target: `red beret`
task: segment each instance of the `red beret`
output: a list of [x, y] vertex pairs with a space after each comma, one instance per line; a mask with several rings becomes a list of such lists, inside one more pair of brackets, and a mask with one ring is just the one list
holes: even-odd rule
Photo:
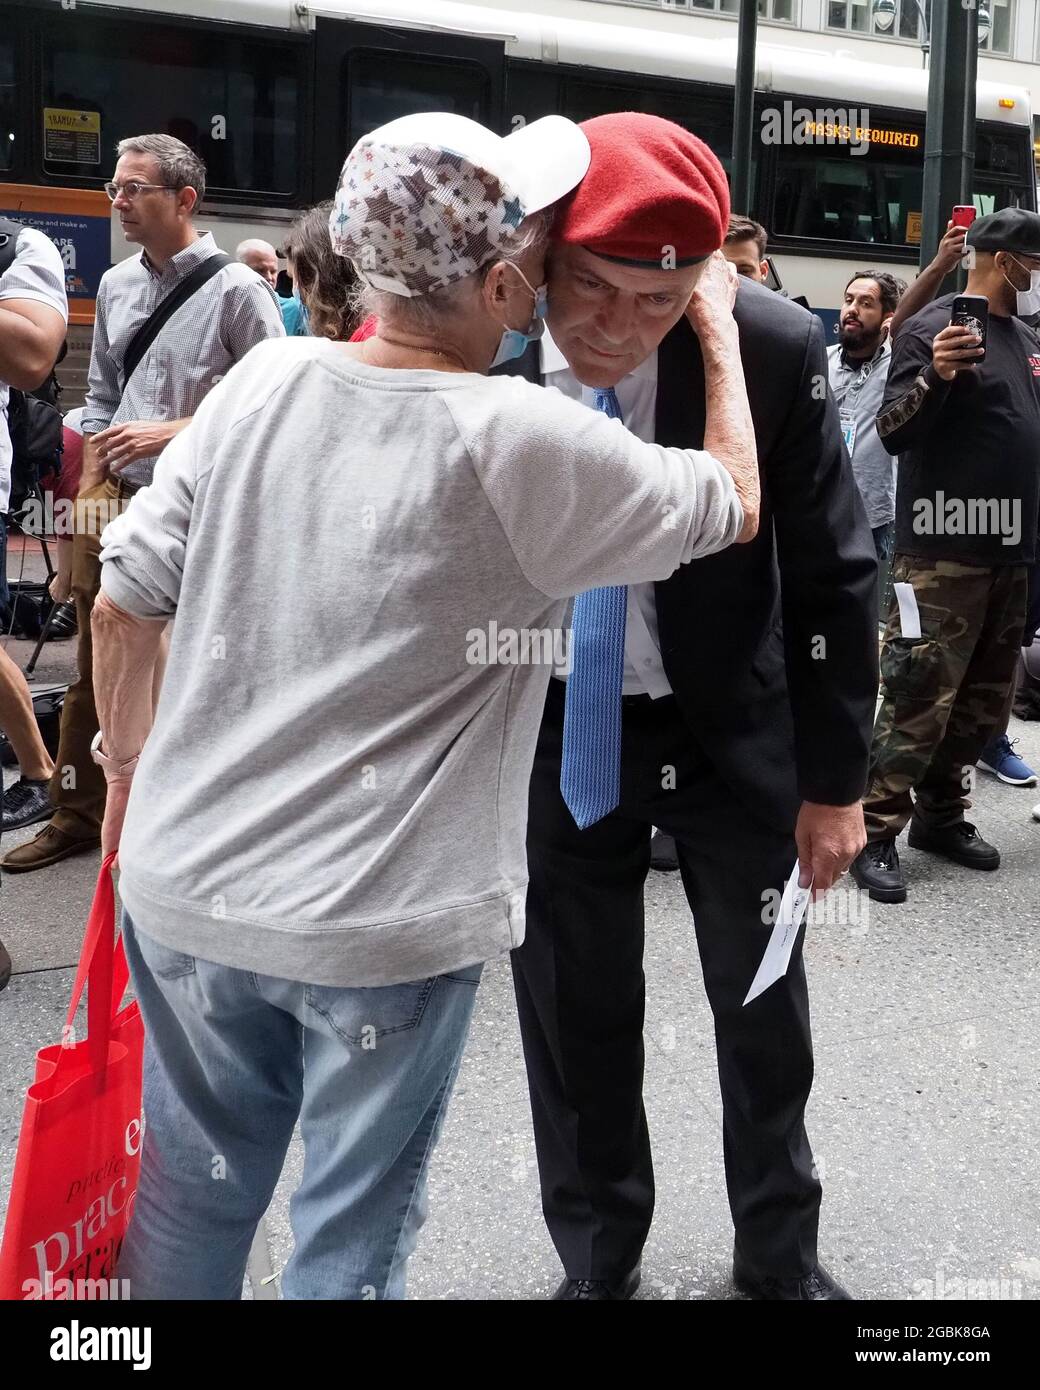
[[646, 113], [622, 112], [591, 118], [580, 125], [591, 146], [591, 164], [582, 182], [556, 209], [552, 234], [557, 241], [580, 245], [598, 255], [629, 263], [660, 267], [669, 247], [674, 248], [675, 266], [699, 261], [720, 248], [729, 222], [730, 206], [727, 176], [719, 160], [704, 142], [671, 121]]

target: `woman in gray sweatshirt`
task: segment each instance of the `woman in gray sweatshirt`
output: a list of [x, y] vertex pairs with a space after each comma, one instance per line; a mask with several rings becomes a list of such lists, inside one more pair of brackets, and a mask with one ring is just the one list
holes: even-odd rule
[[[584, 134], [555, 116], [502, 139], [460, 116], [424, 115], [395, 122], [360, 141], [345, 162], [330, 225], [336, 247], [354, 261], [380, 315], [377, 334], [358, 345], [296, 338], [259, 346], [231, 371], [161, 457], [154, 480], [104, 532], [102, 591], [94, 611], [95, 681], [101, 729], [96, 755], [109, 780], [104, 849], [119, 851], [124, 938], [147, 1030], [146, 1133], [136, 1210], [118, 1268], [136, 1298], [238, 1298], [251, 1239], [272, 1193], [297, 1118], [305, 1141], [304, 1177], [291, 1206], [296, 1249], [281, 1279], [285, 1297], [403, 1297], [405, 1263], [424, 1215], [425, 1173], [462, 1053], [481, 965], [523, 940], [527, 786], [555, 641], [571, 597], [591, 588], [663, 579], [681, 564], [752, 536], [757, 526], [757, 464], [725, 269], [711, 260], [687, 271], [690, 316], [704, 340], [708, 396], [704, 451], [642, 443], [617, 420], [519, 379], [485, 375], [540, 331], [546, 207], [578, 183], [589, 160]], [[163, 627], [174, 619], [167, 668], [153, 727], [149, 678]]]

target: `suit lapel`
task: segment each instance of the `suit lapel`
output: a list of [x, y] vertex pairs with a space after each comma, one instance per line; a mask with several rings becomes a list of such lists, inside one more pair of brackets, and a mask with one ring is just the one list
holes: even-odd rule
[[703, 444], [705, 421], [705, 406], [703, 386], [703, 369], [699, 341], [684, 316], [661, 342], [658, 352], [658, 380], [655, 414], [655, 442], [668, 447], [700, 448]]

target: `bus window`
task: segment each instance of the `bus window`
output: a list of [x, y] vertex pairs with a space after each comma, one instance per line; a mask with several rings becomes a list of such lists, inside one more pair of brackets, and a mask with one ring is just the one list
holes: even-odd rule
[[389, 52], [355, 50], [344, 59], [344, 68], [348, 98], [348, 148], [364, 134], [401, 116], [429, 111], [448, 111], [480, 121], [484, 120], [488, 91], [487, 73], [479, 64]]
[[[679, 124], [704, 141], [722, 162], [728, 175], [731, 171], [733, 112], [732, 93], [717, 99], [708, 88], [687, 86], [679, 91], [648, 87], [644, 84], [634, 87], [572, 79], [565, 82], [561, 113], [578, 122], [600, 115], [620, 111], [637, 111], [659, 116]], [[757, 143], [752, 152], [752, 188], [757, 165]]]
[[[207, 183], [213, 191], [291, 196], [298, 184], [297, 126], [299, 94], [298, 47], [190, 28], [128, 24], [110, 25], [93, 18], [84, 26], [71, 19], [55, 27], [44, 57], [42, 112], [37, 113], [44, 132], [44, 171], [52, 177], [110, 178], [118, 140], [153, 131], [175, 135], [201, 155], [207, 166]], [[80, 119], [84, 137], [74, 142], [56, 127], [59, 120]]]
[[771, 234], [828, 241], [904, 246], [913, 239], [914, 217], [921, 211], [923, 136], [916, 148], [903, 151], [873, 140], [865, 152], [854, 154], [852, 145], [812, 144], [779, 146]]
[[0, 171], [8, 171], [13, 167], [14, 157], [15, 125], [17, 110], [15, 78], [15, 60], [14, 43], [10, 40], [0, 40]]

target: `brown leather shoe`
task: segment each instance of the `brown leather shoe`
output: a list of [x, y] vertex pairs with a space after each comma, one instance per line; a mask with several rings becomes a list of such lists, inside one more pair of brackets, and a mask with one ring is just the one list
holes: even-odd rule
[[30, 841], [11, 850], [0, 862], [0, 868], [9, 873], [26, 872], [46, 867], [72, 855], [90, 852], [99, 848], [101, 843], [100, 837], [72, 837], [49, 823]]

